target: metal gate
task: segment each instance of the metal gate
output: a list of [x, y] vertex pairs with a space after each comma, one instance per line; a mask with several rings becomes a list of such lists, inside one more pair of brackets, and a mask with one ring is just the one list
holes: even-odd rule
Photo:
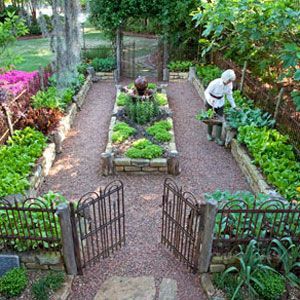
[[121, 248], [125, 243], [125, 224], [124, 201], [124, 190], [122, 181], [113, 181], [98, 193], [94, 192], [88, 193], [81, 198], [76, 207], [71, 202], [71, 219], [73, 230], [73, 234], [75, 251], [78, 273], [83, 275], [83, 269], [102, 258], [108, 257], [117, 250]]
[[121, 73], [123, 77], [134, 79], [138, 76], [145, 76], [149, 78], [157, 78], [158, 74], [159, 57], [158, 40], [156, 39], [151, 39], [141, 38], [134, 41], [128, 37], [126, 41], [122, 44], [122, 71]]
[[183, 192], [181, 187], [180, 189], [173, 180], [167, 178], [164, 182], [164, 187], [162, 205], [162, 221], [161, 242], [169, 248], [180, 261], [183, 261], [191, 271], [196, 272], [198, 268], [201, 240], [201, 232], [204, 226], [203, 209], [206, 204], [199, 204], [194, 195], [188, 192]]

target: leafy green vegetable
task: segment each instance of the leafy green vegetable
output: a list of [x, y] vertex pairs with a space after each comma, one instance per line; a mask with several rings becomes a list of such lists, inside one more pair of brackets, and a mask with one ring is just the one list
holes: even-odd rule
[[162, 93], [155, 93], [154, 98], [155, 96], [155, 101], [160, 105], [158, 106], [163, 106], [167, 104], [168, 103], [167, 96], [166, 94]]
[[220, 78], [221, 74], [222, 74], [222, 70], [216, 66], [212, 65], [197, 65], [196, 68], [196, 73], [197, 75], [200, 79], [205, 87], [209, 84], [209, 82], [215, 79]]
[[159, 146], [152, 143], [149, 140], [145, 139], [142, 139], [138, 140], [133, 143], [131, 148], [129, 148], [125, 154], [127, 157], [134, 158], [144, 158], [149, 159], [156, 158], [162, 156], [163, 152], [163, 149]]
[[189, 67], [193, 66], [193, 62], [191, 61], [171, 61], [168, 65], [169, 70], [172, 72], [187, 72], [189, 71]]
[[136, 131], [134, 128], [130, 127], [127, 123], [123, 122], [120, 122], [116, 124], [113, 129], [112, 140], [114, 142], [121, 142], [125, 140], [130, 136], [134, 134]]
[[204, 120], [211, 119], [215, 117], [215, 111], [213, 109], [209, 109], [207, 110], [200, 110], [198, 114], [196, 115], [196, 119], [201, 121]]
[[127, 100], [128, 102], [129, 100], [129, 95], [123, 92], [121, 92], [118, 96], [116, 101], [118, 106], [125, 106]]
[[276, 129], [269, 129], [265, 127], [259, 128], [252, 126], [244, 126], [238, 128], [238, 141], [246, 145], [250, 153], [254, 159], [254, 163], [260, 166], [268, 182], [274, 185], [283, 196], [290, 200], [294, 199], [295, 200], [300, 201], [300, 193], [296, 190], [300, 185], [300, 164], [297, 160], [293, 151], [293, 147], [288, 144], [288, 137], [281, 134]]
[[153, 136], [159, 141], [162, 142], [166, 142], [170, 141], [172, 137], [171, 133], [168, 132], [172, 127], [170, 122], [168, 121], [158, 121], [160, 122], [155, 122], [154, 125], [150, 126], [147, 130], [148, 133]]
[[7, 145], [0, 148], [0, 197], [14, 194], [23, 193], [29, 186], [28, 176], [29, 176], [36, 160], [42, 155], [42, 151], [46, 146], [46, 138], [42, 133], [28, 127], [23, 130], [16, 130], [12, 138], [8, 140]]
[[109, 72], [114, 70], [116, 66], [116, 63], [114, 58], [94, 58], [91, 64], [92, 64], [93, 68], [94, 66], [95, 71], [105, 72]]

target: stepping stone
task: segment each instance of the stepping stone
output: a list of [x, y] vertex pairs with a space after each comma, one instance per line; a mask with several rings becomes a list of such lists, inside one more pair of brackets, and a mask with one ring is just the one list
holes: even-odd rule
[[177, 283], [175, 280], [171, 279], [164, 278], [161, 283], [159, 289], [159, 300], [176, 300], [177, 298]]
[[154, 277], [122, 277], [114, 276], [105, 281], [96, 295], [94, 300], [154, 300], [156, 292], [155, 283]]

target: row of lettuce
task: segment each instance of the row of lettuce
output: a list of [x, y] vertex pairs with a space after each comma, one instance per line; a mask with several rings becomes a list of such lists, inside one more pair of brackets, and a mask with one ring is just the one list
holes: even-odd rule
[[[278, 130], [274, 128], [275, 122], [269, 114], [256, 107], [253, 101], [243, 96], [239, 91], [235, 91], [234, 96], [238, 109], [232, 109], [227, 101], [225, 107], [225, 113], [227, 125], [231, 128], [237, 130], [237, 138], [238, 142], [246, 146], [250, 154], [253, 159], [253, 163], [259, 167], [264, 175], [268, 183], [274, 186], [282, 196], [291, 201], [300, 201], [300, 162], [294, 151], [293, 146], [289, 144], [289, 140], [288, 136], [281, 134]], [[221, 75], [222, 70], [215, 66], [206, 65], [208, 66], [197, 66], [197, 74], [205, 86], [209, 83], [209, 79], [214, 79]], [[201, 120], [202, 118], [209, 117], [206, 112], [203, 111], [198, 114], [197, 118]]]
[[70, 87], [61, 91], [57, 87], [55, 76], [49, 77], [49, 85], [45, 90], [41, 90], [31, 97], [30, 107], [21, 120], [18, 125], [19, 130], [15, 131], [13, 136], [8, 140], [6, 144], [0, 147], [0, 197], [16, 194], [24, 194], [29, 187], [29, 178], [36, 161], [41, 155], [47, 144], [47, 135], [51, 133], [57, 126], [61, 118], [64, 114], [68, 106], [72, 101], [74, 96], [83, 84], [85, 80], [85, 73], [79, 73], [72, 83]]

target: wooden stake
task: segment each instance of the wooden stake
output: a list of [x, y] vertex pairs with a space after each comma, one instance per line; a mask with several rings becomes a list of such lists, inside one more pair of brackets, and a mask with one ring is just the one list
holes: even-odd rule
[[8, 125], [10, 133], [11, 137], [12, 136], [14, 132], [12, 123], [11, 119], [11, 115], [9, 109], [7, 107], [3, 107], [7, 120]]
[[245, 61], [244, 64], [242, 72], [242, 76], [240, 84], [240, 88], [239, 88], [241, 92], [243, 91], [243, 87], [246, 73], [247, 67], [247, 61]]
[[280, 106], [283, 96], [284, 90], [283, 86], [280, 90], [276, 104], [274, 115], [275, 122], [276, 120], [277, 122], [277, 119], [278, 115]]

